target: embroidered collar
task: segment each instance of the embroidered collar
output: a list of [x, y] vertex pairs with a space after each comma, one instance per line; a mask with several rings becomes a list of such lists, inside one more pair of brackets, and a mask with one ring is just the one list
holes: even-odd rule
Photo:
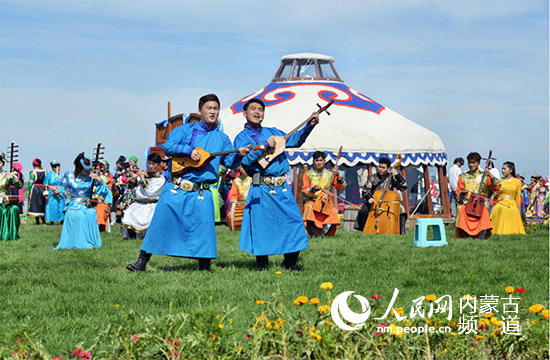
[[202, 119], [199, 122], [200, 125], [204, 130], [209, 131], [213, 131], [217, 129], [217, 124], [213, 124], [212, 126], [207, 125]]
[[256, 127], [252, 126], [247, 123], [245, 123], [244, 128], [250, 130], [248, 131], [257, 132], [261, 132], [262, 130], [262, 126]]

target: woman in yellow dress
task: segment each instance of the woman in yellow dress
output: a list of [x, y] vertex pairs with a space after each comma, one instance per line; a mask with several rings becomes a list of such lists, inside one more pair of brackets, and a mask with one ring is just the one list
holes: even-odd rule
[[493, 227], [493, 234], [507, 235], [510, 234], [521, 234], [526, 235], [521, 217], [520, 208], [521, 188], [522, 184], [520, 180], [515, 177], [515, 166], [513, 162], [504, 162], [502, 169], [503, 177], [500, 179], [501, 183], [500, 191], [496, 194], [496, 201], [507, 206], [502, 206], [497, 204], [492, 208], [491, 220]]

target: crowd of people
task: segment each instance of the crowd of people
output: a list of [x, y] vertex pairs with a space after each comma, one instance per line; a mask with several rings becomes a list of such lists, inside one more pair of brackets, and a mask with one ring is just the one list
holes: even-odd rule
[[[61, 174], [61, 164], [54, 160], [50, 162], [51, 171], [45, 171], [39, 158], [33, 160], [26, 191], [24, 185], [23, 169], [20, 163], [12, 163], [9, 170], [4, 169], [7, 162], [4, 154], [0, 153], [0, 235], [2, 240], [17, 240], [20, 219], [34, 218], [36, 223], [63, 224], [61, 238], [54, 250], [75, 248], [88, 249], [102, 246], [100, 232], [110, 232], [120, 210], [121, 234], [124, 239], [144, 239], [137, 261], [126, 266], [129, 271], [144, 271], [153, 254], [198, 259], [198, 270], [209, 270], [211, 261], [217, 257], [215, 224], [226, 221], [230, 230], [240, 230], [239, 249], [255, 256], [257, 270], [269, 269], [269, 255], [284, 254], [283, 268], [296, 270], [299, 253], [307, 248], [310, 237], [334, 235], [340, 223], [337, 208], [333, 206], [332, 189], [343, 190], [347, 184], [336, 165], [330, 170], [326, 168], [326, 154], [320, 150], [313, 153], [313, 166], [304, 171], [301, 190], [304, 196], [303, 212], [299, 207], [289, 187], [289, 163], [284, 152], [267, 162], [266, 153], [277, 148], [280, 138], [286, 137], [285, 148], [300, 147], [319, 122], [319, 114], [314, 112], [302, 128], [289, 136], [281, 130], [262, 126], [266, 107], [260, 99], [252, 98], [244, 106], [244, 128], [236, 137], [233, 144], [219, 126], [218, 119], [220, 103], [216, 95], [210, 94], [199, 98], [197, 119], [172, 130], [163, 146], [165, 157], [153, 152], [147, 158], [147, 166], [142, 169], [136, 156], [119, 156], [112, 173], [106, 160], [93, 161], [83, 153], [78, 154], [71, 170]], [[480, 171], [481, 156], [474, 151], [466, 156], [469, 171], [462, 173], [461, 168], [465, 163], [462, 158], [456, 158], [448, 176], [451, 193], [451, 208], [456, 220], [455, 237], [477, 237], [485, 240], [492, 234], [525, 234], [523, 224], [528, 217], [543, 217], [548, 215], [548, 183], [537, 174], [533, 175], [529, 184], [523, 184], [524, 176], [517, 176], [514, 162], [504, 162], [501, 174], [491, 165]], [[381, 157], [375, 174], [365, 179], [361, 192], [364, 202], [355, 222], [355, 229], [362, 231], [375, 204], [375, 191], [383, 189], [402, 191], [407, 189], [407, 182], [387, 158]], [[201, 166], [176, 175], [170, 171], [171, 157], [184, 157], [193, 162], [201, 162], [200, 148], [210, 153], [225, 152], [222, 156], [211, 157]], [[396, 215], [399, 232], [404, 233], [407, 213], [402, 204]], [[251, 149], [252, 145], [263, 146], [263, 150]], [[474, 204], [479, 204], [476, 214], [471, 210]], [[28, 208], [24, 206], [28, 193]]]

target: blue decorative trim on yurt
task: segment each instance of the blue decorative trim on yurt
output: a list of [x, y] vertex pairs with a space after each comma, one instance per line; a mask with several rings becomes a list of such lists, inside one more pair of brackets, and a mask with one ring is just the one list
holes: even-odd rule
[[[402, 154], [402, 166], [416, 165], [428, 165], [432, 166], [437, 165], [443, 166], [447, 164], [447, 155], [444, 151], [439, 153], [406, 153]], [[340, 165], [353, 166], [360, 164], [369, 164], [378, 165], [378, 161], [380, 157], [388, 157], [392, 162], [396, 159], [396, 154], [380, 153], [369, 152], [363, 153], [352, 153], [343, 151], [339, 163]], [[311, 165], [313, 152], [290, 151], [286, 151], [286, 154], [291, 165], [303, 164], [306, 163]], [[327, 161], [334, 164], [337, 156], [337, 153], [326, 152], [327, 156]]]

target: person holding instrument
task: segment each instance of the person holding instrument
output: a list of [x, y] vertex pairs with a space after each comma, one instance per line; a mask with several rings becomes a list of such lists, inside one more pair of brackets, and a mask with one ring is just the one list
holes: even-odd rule
[[[324, 195], [323, 189], [327, 192], [331, 185], [338, 190], [343, 190], [346, 186], [346, 182], [339, 174], [337, 165], [331, 170], [325, 169], [326, 159], [326, 154], [320, 150], [313, 153], [313, 161], [314, 167], [304, 173], [302, 191], [304, 194], [306, 202], [304, 206], [303, 217], [308, 235], [312, 237], [319, 236], [334, 236], [337, 228], [340, 224], [336, 207], [332, 206], [329, 215], [314, 210], [314, 205], [317, 198]], [[332, 196], [329, 200], [332, 202]]]
[[[483, 172], [479, 168], [481, 159], [481, 155], [476, 152], [470, 152], [467, 157], [469, 171], [460, 175], [457, 185], [456, 193], [459, 201], [459, 209], [456, 221], [455, 238], [476, 237], [482, 240], [489, 239], [493, 227], [490, 220], [489, 205], [487, 197], [489, 188], [496, 192], [500, 189], [500, 182], [491, 173], [487, 167]], [[482, 210], [479, 217], [471, 215], [467, 213], [467, 205], [474, 192], [485, 198]]]
[[243, 130], [237, 135], [234, 142], [236, 147], [252, 143], [262, 144], [268, 146], [267, 151], [252, 151], [242, 159], [241, 163], [246, 172], [253, 178], [253, 184], [249, 191], [242, 222], [239, 249], [256, 256], [257, 270], [264, 270], [269, 268], [268, 255], [284, 254], [283, 268], [295, 271], [300, 250], [308, 249], [308, 238], [298, 206], [284, 176], [289, 171], [289, 164], [284, 150], [272, 159], [264, 169], [260, 160], [270, 151], [269, 147], [276, 147], [276, 137], [282, 138], [286, 136], [286, 147], [298, 147], [302, 145], [319, 121], [319, 112], [313, 113], [299, 129], [287, 134], [276, 128], [261, 127], [264, 117], [265, 105], [260, 99], [252, 98], [244, 106], [243, 116], [247, 119]]
[[12, 185], [19, 189], [23, 187], [23, 183], [17, 178], [15, 171], [4, 171], [3, 168], [6, 162], [6, 159], [4, 153], [0, 152], [0, 241], [9, 240], [17, 240], [19, 236], [18, 232], [20, 224], [20, 220], [18, 202], [18, 197], [10, 197], [10, 186]]
[[[376, 190], [382, 190], [387, 187], [389, 191], [396, 189], [402, 191], [407, 190], [407, 184], [405, 179], [398, 173], [397, 169], [391, 167], [391, 162], [389, 158], [385, 157], [381, 157], [377, 168], [378, 172], [370, 176], [363, 187], [363, 197], [365, 202], [358, 213], [354, 227], [356, 230], [363, 231], [372, 206], [376, 201], [374, 198], [374, 194]], [[406, 213], [401, 211], [399, 222], [400, 233], [404, 235], [406, 217]]]
[[198, 108], [201, 120], [184, 124], [172, 130], [163, 146], [163, 150], [166, 155], [176, 157], [185, 156], [197, 162], [201, 162], [201, 154], [198, 149], [208, 152], [232, 151], [222, 156], [215, 157], [204, 167], [189, 168], [185, 174], [179, 175], [173, 174], [171, 181], [166, 183], [162, 189], [154, 214], [145, 236], [138, 259], [135, 263], [126, 265], [129, 271], [145, 271], [151, 254], [155, 254], [198, 259], [199, 271], [209, 271], [211, 260], [217, 257], [214, 211], [214, 207], [210, 185], [218, 181], [218, 170], [221, 162], [231, 168], [239, 162], [236, 152], [241, 156], [248, 154], [249, 145], [235, 150], [228, 136], [219, 129], [218, 120], [220, 101], [216, 95], [208, 94], [199, 99]]

